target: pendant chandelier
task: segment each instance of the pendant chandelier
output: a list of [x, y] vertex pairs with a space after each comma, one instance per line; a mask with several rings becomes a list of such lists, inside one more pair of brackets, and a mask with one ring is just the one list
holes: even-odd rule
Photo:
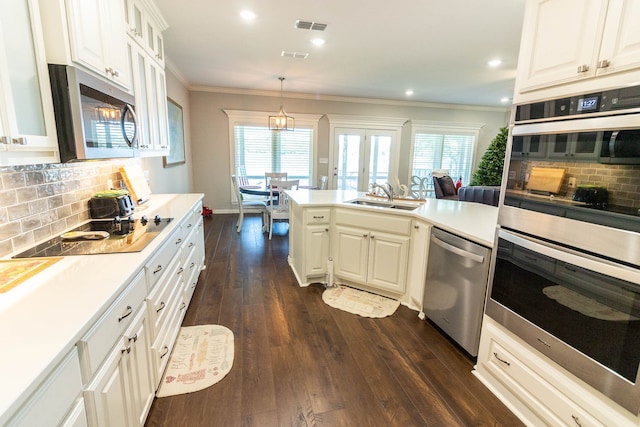
[[278, 114], [274, 116], [269, 116], [269, 129], [273, 131], [290, 131], [294, 130], [295, 123], [295, 119], [287, 114], [282, 104], [283, 92], [283, 81], [286, 79], [283, 77], [279, 77], [281, 85], [281, 105]]

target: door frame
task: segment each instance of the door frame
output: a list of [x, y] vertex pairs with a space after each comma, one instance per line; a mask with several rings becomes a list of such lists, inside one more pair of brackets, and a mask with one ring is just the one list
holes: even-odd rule
[[338, 139], [336, 133], [337, 129], [361, 130], [364, 134], [377, 131], [390, 131], [395, 132], [395, 141], [392, 142], [390, 171], [389, 172], [390, 176], [397, 176], [399, 169], [400, 147], [402, 139], [402, 128], [409, 119], [394, 117], [361, 116], [353, 115], [344, 115], [326, 114], [329, 121], [329, 153], [328, 176], [328, 189], [336, 189], [336, 177], [337, 159], [336, 161]]

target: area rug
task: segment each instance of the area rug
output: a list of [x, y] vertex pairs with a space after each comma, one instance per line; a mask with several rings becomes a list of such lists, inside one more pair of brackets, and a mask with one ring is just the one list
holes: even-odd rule
[[371, 293], [340, 285], [340, 286], [328, 288], [323, 292], [322, 297], [323, 301], [328, 305], [335, 308], [365, 317], [374, 318], [379, 318], [392, 315], [400, 305], [399, 301]]
[[156, 396], [162, 397], [199, 391], [218, 382], [229, 373], [233, 364], [234, 354], [234, 337], [233, 332], [224, 326], [216, 325], [199, 325], [181, 328], [172, 353], [168, 362], [164, 377], [158, 390]]
[[567, 307], [584, 315], [590, 317], [608, 321], [630, 321], [639, 320], [639, 318], [615, 309], [574, 291], [559, 285], [542, 288], [543, 293], [548, 297]]

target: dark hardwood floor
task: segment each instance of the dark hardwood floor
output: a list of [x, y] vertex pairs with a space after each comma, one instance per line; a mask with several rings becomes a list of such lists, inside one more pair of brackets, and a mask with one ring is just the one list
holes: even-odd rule
[[299, 288], [287, 263], [288, 241], [286, 224], [276, 224], [272, 241], [260, 232], [260, 217], [248, 216], [240, 235], [235, 230], [236, 215], [217, 215], [205, 219], [206, 269], [202, 273], [183, 325], [220, 324], [232, 329], [235, 336], [235, 359], [231, 372], [217, 384], [199, 392], [155, 399], [146, 426], [445, 426], [517, 426], [523, 424], [471, 374], [473, 361], [426, 321], [419, 320], [416, 312], [401, 306], [393, 316], [381, 319], [364, 318], [329, 307], [320, 299], [324, 288], [321, 284]]

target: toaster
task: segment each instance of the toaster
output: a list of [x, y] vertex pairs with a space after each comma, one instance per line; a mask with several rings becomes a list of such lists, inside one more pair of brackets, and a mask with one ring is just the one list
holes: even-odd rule
[[608, 201], [608, 193], [607, 189], [603, 187], [593, 186], [578, 186], [574, 191], [573, 200], [579, 202], [583, 202], [590, 205], [606, 205]]
[[89, 201], [90, 216], [93, 219], [115, 218], [116, 216], [127, 217], [133, 214], [134, 208], [132, 198], [126, 190], [112, 190], [95, 194]]

